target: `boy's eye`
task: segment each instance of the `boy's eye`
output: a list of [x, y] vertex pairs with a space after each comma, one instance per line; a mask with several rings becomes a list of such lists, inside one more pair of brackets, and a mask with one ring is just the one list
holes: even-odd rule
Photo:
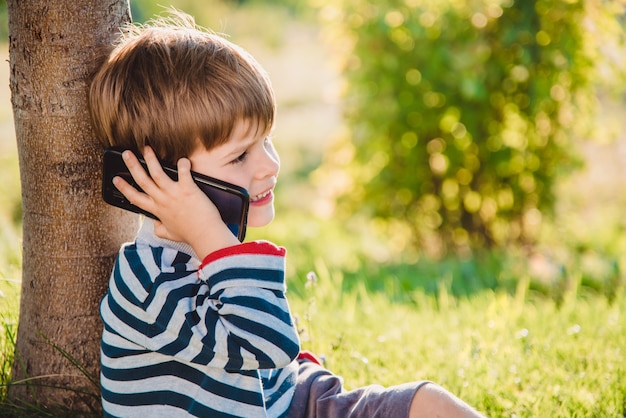
[[231, 164], [237, 164], [242, 162], [246, 159], [247, 155], [247, 151], [244, 152], [232, 161], [231, 160]]

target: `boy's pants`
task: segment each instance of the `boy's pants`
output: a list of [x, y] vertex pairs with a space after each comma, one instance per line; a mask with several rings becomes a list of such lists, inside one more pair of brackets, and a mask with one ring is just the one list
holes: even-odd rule
[[387, 388], [377, 385], [368, 386], [350, 391], [344, 391], [341, 378], [336, 376], [313, 361], [301, 361], [295, 392], [291, 405], [286, 414], [288, 418], [401, 418], [408, 417], [410, 405], [417, 390], [428, 382], [420, 381]]

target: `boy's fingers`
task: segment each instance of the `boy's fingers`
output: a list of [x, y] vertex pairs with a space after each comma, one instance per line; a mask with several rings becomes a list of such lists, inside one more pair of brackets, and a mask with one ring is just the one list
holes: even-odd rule
[[148, 185], [149, 176], [146, 172], [133, 152], [127, 150], [123, 152], [122, 156], [125, 163], [133, 179], [142, 189], [146, 190], [146, 186]]
[[164, 171], [160, 162], [151, 147], [147, 146], [144, 149], [143, 156], [149, 171], [149, 177], [159, 186], [163, 185], [163, 182], [167, 182], [171, 180], [168, 175]]
[[150, 200], [146, 195], [138, 190], [121, 177], [117, 176], [113, 178], [113, 183], [116, 188], [120, 191], [129, 202], [136, 206], [146, 209], [145, 207], [146, 203], [146, 199]]
[[133, 152], [129, 151], [125, 151], [122, 155], [125, 163], [128, 168], [131, 175], [136, 184], [142, 189], [139, 190], [122, 178], [114, 178], [114, 184], [126, 198], [130, 202], [134, 205], [152, 213], [153, 198], [158, 189], [155, 185], [150, 176], [143, 167]]

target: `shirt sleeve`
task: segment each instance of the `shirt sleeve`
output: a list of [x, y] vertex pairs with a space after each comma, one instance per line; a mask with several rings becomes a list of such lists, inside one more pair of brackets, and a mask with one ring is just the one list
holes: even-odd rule
[[132, 259], [115, 268], [106, 306], [101, 311], [106, 324], [111, 330], [149, 350], [179, 359], [229, 370], [273, 369], [283, 367], [297, 357], [299, 350], [299, 341], [285, 295], [285, 249], [264, 241], [255, 241], [220, 250], [208, 255], [198, 268], [181, 268], [180, 254], [168, 258], [179, 261], [171, 266], [163, 261], [167, 254], [153, 252], [150, 257], [138, 257], [143, 261], [134, 267]]

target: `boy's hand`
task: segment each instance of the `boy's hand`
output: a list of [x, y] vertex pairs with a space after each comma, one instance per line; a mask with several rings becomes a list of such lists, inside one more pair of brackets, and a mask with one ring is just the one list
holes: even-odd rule
[[213, 251], [240, 243], [222, 220], [217, 208], [195, 183], [191, 175], [191, 162], [184, 157], [177, 162], [178, 181], [172, 180], [163, 170], [154, 152], [150, 147], [145, 147], [143, 156], [148, 167], [149, 175], [143, 168], [133, 153], [129, 150], [123, 153], [124, 160], [134, 180], [144, 192], [144, 194], [119, 177], [113, 179], [114, 184], [127, 199], [135, 205], [155, 215], [160, 220], [155, 222], [155, 234], [162, 238], [189, 244], [201, 260]]

